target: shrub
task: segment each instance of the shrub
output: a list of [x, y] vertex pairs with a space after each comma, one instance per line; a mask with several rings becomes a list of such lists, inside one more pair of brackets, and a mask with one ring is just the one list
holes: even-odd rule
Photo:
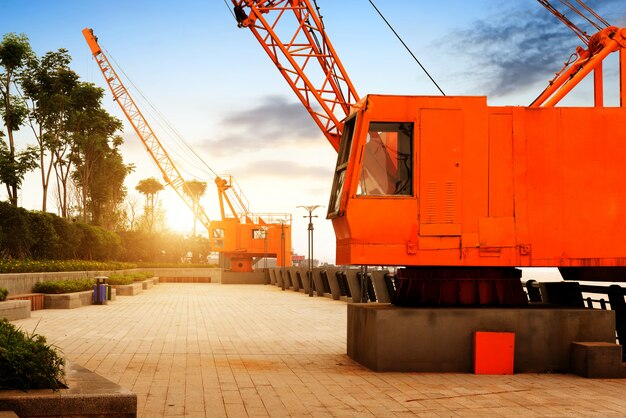
[[21, 208], [16, 208], [5, 202], [0, 202], [0, 226], [2, 229], [2, 240], [0, 243], [0, 253], [4, 256], [15, 258], [23, 258], [29, 255], [31, 245], [35, 242], [30, 228], [28, 212]]
[[16, 389], [20, 390], [37, 389], [50, 389], [57, 390], [64, 387], [64, 361], [52, 346], [47, 343], [45, 337], [37, 334], [28, 334], [20, 330], [3, 318], [0, 322], [0, 389]]
[[131, 272], [133, 273], [119, 274], [111, 274], [108, 279], [108, 284], [115, 285], [123, 285], [130, 284], [137, 281], [142, 281], [148, 278], [154, 277], [154, 274], [149, 272]]
[[59, 259], [77, 259], [79, 250], [83, 237], [83, 233], [79, 226], [74, 223], [69, 222], [64, 219], [54, 215], [53, 220], [53, 225], [57, 234], [59, 237], [59, 241], [56, 249], [54, 258]]
[[132, 277], [128, 277], [124, 275], [118, 274], [111, 274], [108, 279], [108, 284], [113, 285], [125, 285], [132, 284], [134, 280], [133, 279]]
[[0, 273], [16, 273], [39, 272], [52, 272], [75, 271], [97, 271], [114, 270], [131, 269], [136, 267], [135, 264], [119, 262], [105, 262], [81, 260], [48, 260], [44, 261], [28, 260], [0, 259]]
[[33, 289], [33, 293], [57, 294], [78, 292], [92, 290], [95, 283], [94, 279], [85, 278], [83, 279], [72, 279], [40, 282], [36, 283]]
[[0, 288], [0, 301], [5, 301], [9, 293], [9, 291], [5, 288]]
[[54, 253], [58, 247], [60, 239], [54, 227], [53, 218], [54, 220], [55, 215], [38, 211], [29, 211], [28, 214], [30, 225], [31, 235], [35, 238], [30, 250], [30, 256], [35, 259], [50, 259], [57, 258]]

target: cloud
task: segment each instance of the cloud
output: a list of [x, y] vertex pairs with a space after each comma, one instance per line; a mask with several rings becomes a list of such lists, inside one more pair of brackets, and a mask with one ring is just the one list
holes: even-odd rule
[[[576, 35], [554, 16], [542, 7], [525, 4], [498, 13], [488, 19], [475, 22], [471, 29], [455, 34], [462, 42], [454, 47], [461, 50], [470, 58], [472, 63], [462, 76], [466, 77], [479, 78], [483, 88], [492, 96], [502, 96], [552, 78], [569, 56], [581, 42]], [[612, 5], [619, 6], [623, 0], [587, 1], [587, 3], [611, 23], [615, 24], [624, 20], [625, 12], [609, 13]], [[592, 34], [596, 31], [588, 22], [584, 21], [560, 4], [553, 4], [572, 21], [588, 33]]]
[[275, 148], [293, 145], [316, 145], [325, 140], [322, 133], [301, 103], [297, 102], [291, 102], [280, 96], [267, 96], [261, 100], [259, 105], [250, 108], [234, 111], [228, 114], [221, 120], [220, 125], [225, 134], [207, 141], [207, 145], [211, 147], [211, 153], [217, 155], [223, 155], [241, 152], [256, 151], [262, 148]]
[[331, 182], [332, 178], [334, 166], [334, 161], [326, 167], [307, 165], [292, 161], [274, 160], [258, 160], [237, 168], [236, 171], [238, 177], [249, 176], [256, 176], [273, 177], [282, 179], [291, 179], [300, 180], [304, 179], [316, 181]]

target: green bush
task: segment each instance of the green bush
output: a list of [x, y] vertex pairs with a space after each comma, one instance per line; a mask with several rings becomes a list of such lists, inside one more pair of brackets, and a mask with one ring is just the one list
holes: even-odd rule
[[18, 258], [23, 258], [28, 256], [30, 252], [30, 248], [35, 240], [31, 231], [29, 220], [28, 212], [21, 208], [16, 208], [6, 202], [0, 202], [0, 226], [2, 229], [2, 241], [0, 241], [0, 254], [5, 257]]
[[125, 285], [130, 284], [134, 282], [141, 281], [154, 277], [154, 274], [149, 272], [130, 272], [132, 273], [118, 274], [111, 274], [108, 279], [108, 284], [115, 285]]
[[92, 290], [95, 283], [95, 279], [84, 278], [82, 279], [71, 279], [51, 281], [39, 282], [33, 287], [33, 293], [57, 294], [68, 293], [72, 293], [90, 290]]
[[39, 389], [50, 389], [57, 390], [64, 387], [64, 361], [52, 346], [47, 343], [45, 337], [35, 334], [28, 334], [20, 330], [3, 318], [0, 322], [0, 389], [16, 389], [20, 390]]
[[5, 301], [9, 293], [9, 291], [5, 288], [0, 288], [0, 301]]
[[28, 214], [30, 225], [31, 234], [36, 237], [30, 248], [30, 256], [35, 259], [54, 259], [56, 250], [58, 247], [60, 239], [54, 227], [53, 221], [54, 215], [38, 211], [30, 211]]
[[125, 285], [132, 284], [134, 281], [132, 277], [128, 277], [124, 275], [118, 274], [111, 274], [108, 279], [108, 284], [113, 285]]
[[79, 249], [84, 236], [82, 231], [76, 223], [69, 222], [57, 216], [53, 216], [53, 225], [56, 232], [59, 237], [59, 241], [55, 252], [55, 256], [50, 258], [69, 260], [67, 259], [74, 259], [78, 258]]

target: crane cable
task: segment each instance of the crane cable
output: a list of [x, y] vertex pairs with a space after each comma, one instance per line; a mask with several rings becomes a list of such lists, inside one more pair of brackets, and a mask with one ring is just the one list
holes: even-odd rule
[[[570, 8], [574, 12], [588, 22], [597, 30], [603, 30], [602, 26], [598, 24], [592, 20], [588, 17], [569, 0], [558, 0], [563, 4]], [[590, 7], [580, 0], [576, 1], [583, 6], [586, 10], [590, 11], [592, 15], [597, 16], [597, 14], [592, 11]], [[601, 19], [600, 19], [601, 23], [606, 23]]]
[[[610, 26], [610, 24], [605, 20], [582, 0], [576, 0], [577, 3], [594, 18], [598, 21], [594, 21], [588, 16], [570, 0], [557, 0], [562, 4], [593, 26], [597, 30], [602, 30], [602, 29]], [[582, 29], [575, 24], [562, 13], [547, 0], [536, 0], [560, 20], [578, 36], [582, 40], [585, 45], [589, 45], [590, 36]]]
[[368, 0], [369, 2], [376, 11], [391, 30], [394, 34], [417, 63], [441, 93], [443, 96], [447, 96], [444, 92], [425, 68], [413, 53], [403, 40], [384, 16], [377, 7], [372, 0]]
[[[191, 153], [195, 157], [197, 162], [199, 162], [216, 177], [219, 177], [217, 173], [198, 155], [184, 139], [182, 136], [167, 119], [150, 101], [147, 97], [145, 97], [141, 91], [124, 71], [122, 67], [117, 62], [108, 50], [105, 49], [106, 53], [111, 59], [111, 60], [124, 76], [130, 84], [138, 93], [148, 105], [155, 113], [159, 117], [163, 120], [165, 127], [160, 123], [159, 119], [155, 119], [162, 128], [169, 129], [178, 140], [184, 147], [183, 152]], [[204, 169], [196, 165], [195, 168], [204, 171]]]
[[229, 11], [235, 20], [237, 20], [237, 18], [231, 7], [231, 6], [228, 5], [227, 0], [224, 0], [224, 3], [226, 7]]

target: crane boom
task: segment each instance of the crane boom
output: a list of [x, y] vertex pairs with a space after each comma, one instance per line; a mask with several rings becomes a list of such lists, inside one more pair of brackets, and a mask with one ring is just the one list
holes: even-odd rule
[[93, 29], [85, 28], [82, 32], [99, 67], [113, 95], [113, 100], [117, 102], [130, 123], [159, 169], [166, 184], [170, 185], [192, 212], [196, 212], [197, 218], [208, 231], [211, 221], [203, 208], [195, 204], [190, 193], [185, 193], [187, 187], [184, 179], [171, 158], [157, 137], [114, 69], [98, 43], [97, 37], [93, 33]]
[[[354, 87], [325, 32], [321, 18], [309, 0], [232, 0], [239, 27], [248, 27], [265, 50], [335, 150], [338, 151], [344, 120], [350, 113], [350, 108], [360, 100]], [[278, 25], [279, 21], [289, 19], [295, 17], [295, 23]], [[278, 34], [277, 29], [289, 30], [287, 34]]]

